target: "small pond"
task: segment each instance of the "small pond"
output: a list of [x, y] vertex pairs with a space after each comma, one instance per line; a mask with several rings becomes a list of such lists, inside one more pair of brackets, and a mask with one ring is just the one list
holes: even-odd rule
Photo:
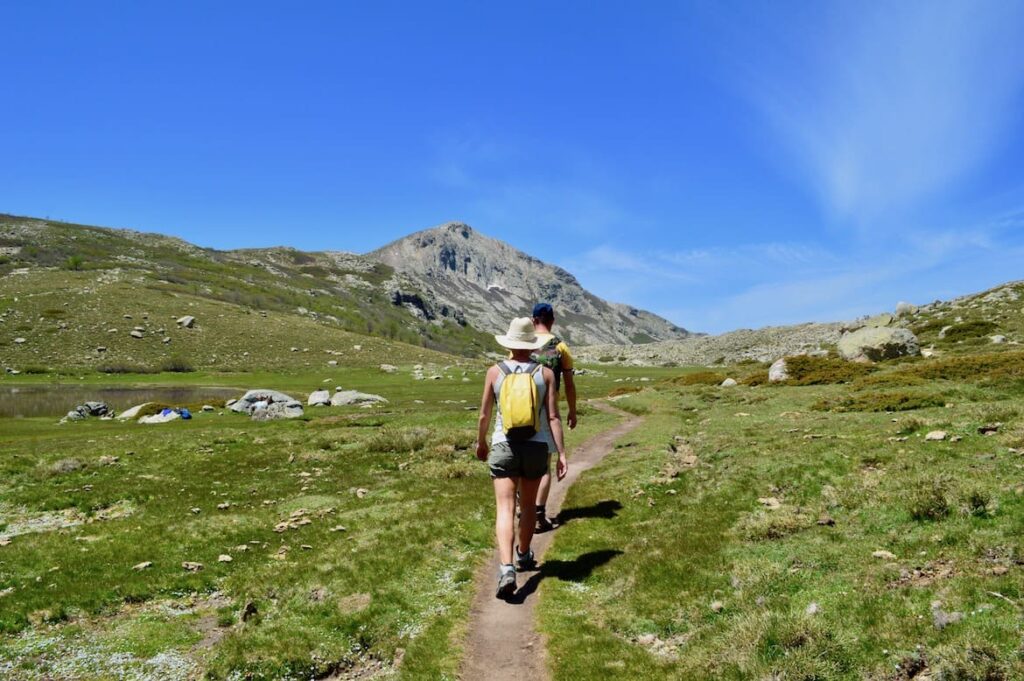
[[246, 391], [236, 388], [190, 386], [162, 387], [157, 386], [141, 387], [109, 387], [63, 384], [59, 385], [40, 385], [9, 387], [0, 387], [0, 418], [53, 416], [59, 417], [86, 401], [103, 401], [114, 411], [119, 412], [138, 404], [146, 402], [159, 402], [172, 405], [201, 403], [209, 403], [216, 407], [222, 406], [225, 400], [239, 397]]

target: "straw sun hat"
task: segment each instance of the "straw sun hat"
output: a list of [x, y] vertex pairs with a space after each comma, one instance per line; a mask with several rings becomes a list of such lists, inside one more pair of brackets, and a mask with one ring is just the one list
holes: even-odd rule
[[545, 340], [539, 339], [535, 331], [532, 320], [528, 317], [514, 318], [510, 323], [507, 334], [494, 336], [497, 342], [502, 346], [508, 349], [538, 349], [545, 344]]

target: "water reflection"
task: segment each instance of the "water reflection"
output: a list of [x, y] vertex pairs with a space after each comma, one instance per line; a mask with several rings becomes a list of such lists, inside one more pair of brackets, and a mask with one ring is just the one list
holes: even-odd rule
[[221, 407], [226, 399], [239, 397], [245, 390], [233, 388], [203, 387], [142, 387], [138, 388], [67, 385], [41, 385], [37, 386], [0, 387], [0, 418], [18, 417], [63, 416], [70, 410], [86, 401], [103, 401], [112, 409], [118, 412], [143, 402], [158, 402], [174, 405], [209, 403], [216, 407]]

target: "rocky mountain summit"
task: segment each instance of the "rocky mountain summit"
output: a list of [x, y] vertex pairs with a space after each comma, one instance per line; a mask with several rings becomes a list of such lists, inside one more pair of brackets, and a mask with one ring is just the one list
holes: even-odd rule
[[503, 331], [512, 317], [527, 315], [537, 301], [549, 302], [555, 307], [559, 334], [575, 344], [613, 343], [626, 344], [686, 338], [689, 332], [654, 314], [628, 306], [607, 302], [586, 291], [570, 273], [559, 267], [545, 263], [505, 243], [478, 233], [466, 224], [454, 222], [415, 233], [366, 255], [413, 279], [421, 291], [428, 292], [429, 299], [417, 298], [399, 290], [391, 292], [394, 300], [424, 313], [453, 318], [481, 330]]

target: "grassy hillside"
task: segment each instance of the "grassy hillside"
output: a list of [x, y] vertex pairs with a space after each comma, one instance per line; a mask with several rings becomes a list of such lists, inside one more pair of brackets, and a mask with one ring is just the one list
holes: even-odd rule
[[[342, 253], [305, 253], [285, 248], [228, 252], [201, 249], [165, 236], [0, 216], [0, 359], [8, 366], [43, 364], [60, 367], [94, 367], [106, 363], [156, 363], [181, 355], [200, 367], [246, 368], [256, 354], [271, 367], [306, 366], [307, 358], [288, 358], [291, 346], [341, 350], [361, 343], [351, 334], [368, 335], [457, 354], [477, 355], [494, 345], [489, 335], [450, 321], [432, 321], [416, 316], [410, 306], [396, 305], [389, 292], [394, 287], [414, 298], [416, 289], [384, 266]], [[187, 314], [198, 317], [197, 334], [176, 334], [174, 319]], [[136, 325], [146, 327], [145, 338], [137, 342], [128, 335]], [[24, 349], [14, 347], [14, 338], [25, 338]]]

